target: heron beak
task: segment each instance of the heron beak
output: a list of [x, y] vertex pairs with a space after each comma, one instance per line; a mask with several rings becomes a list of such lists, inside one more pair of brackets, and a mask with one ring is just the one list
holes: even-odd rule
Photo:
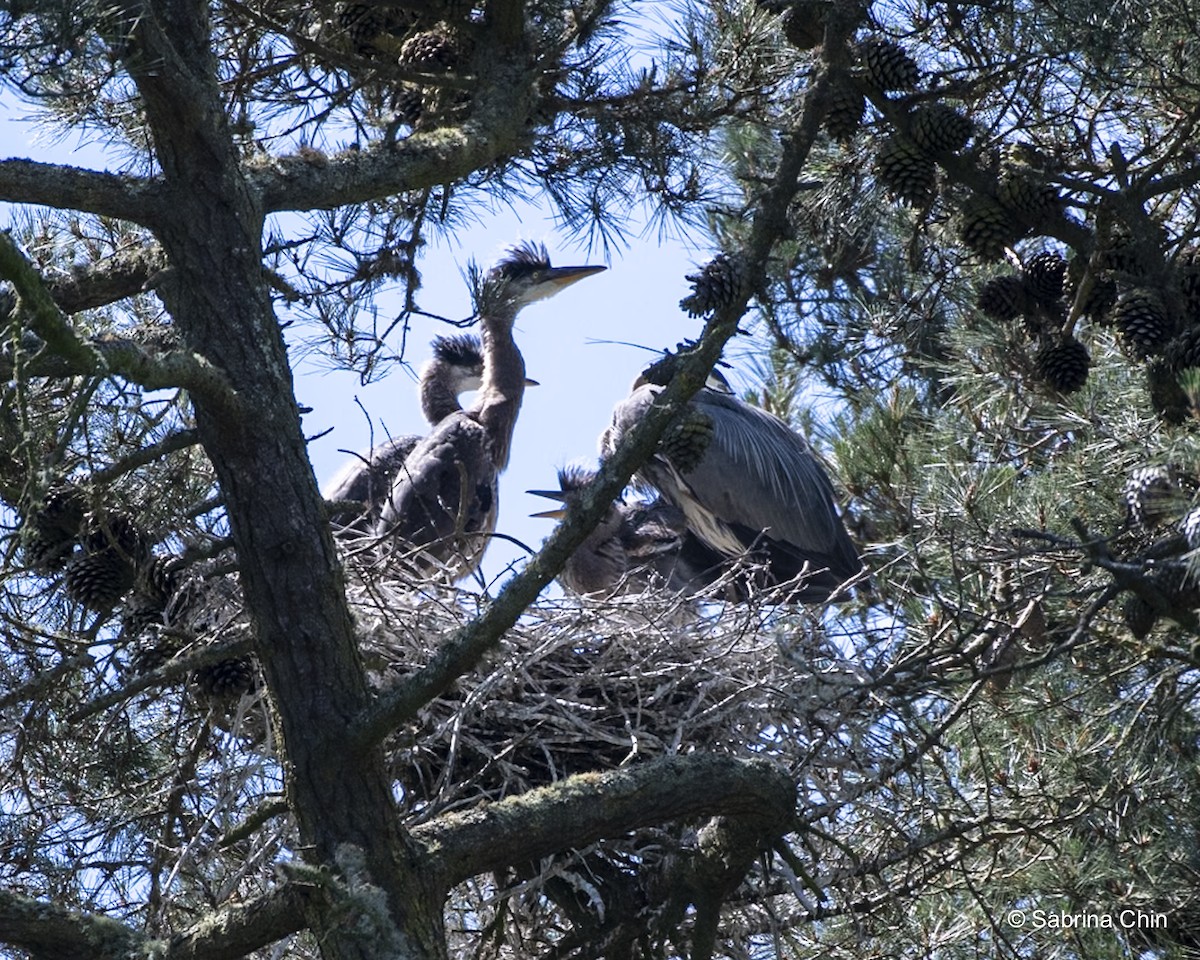
[[524, 381], [526, 386], [541, 386], [540, 382], [535, 380], [531, 378], [526, 377]]
[[[562, 490], [528, 490], [527, 493], [533, 495], [565, 503], [566, 495]], [[564, 506], [551, 510], [530, 514], [530, 517], [554, 519], [560, 519], [566, 514], [566, 507]]]
[[553, 267], [548, 269], [542, 279], [547, 289], [555, 293], [584, 278], [605, 271], [607, 267], [600, 265], [590, 265], [588, 266], [577, 266]]

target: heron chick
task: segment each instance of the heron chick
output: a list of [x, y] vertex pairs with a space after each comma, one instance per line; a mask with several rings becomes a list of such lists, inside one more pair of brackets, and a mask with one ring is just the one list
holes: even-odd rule
[[507, 465], [526, 382], [524, 361], [512, 335], [516, 316], [525, 306], [556, 294], [577, 281], [606, 269], [601, 266], [552, 267], [544, 245], [524, 244], [514, 247], [492, 268], [477, 279], [475, 297], [482, 338], [483, 367], [479, 391], [470, 407], [450, 413], [409, 453], [397, 471], [382, 506], [376, 532], [412, 552], [423, 572], [444, 570], [457, 580], [477, 569], [495, 524], [498, 502], [497, 478]]
[[[757, 586], [771, 588], [785, 585], [787, 602], [819, 603], [828, 601], [841, 585], [861, 572], [863, 565], [837, 511], [834, 487], [807, 441], [778, 417], [738, 399], [719, 372], [713, 371], [706, 385], [689, 402], [684, 420], [706, 424], [703, 449], [689, 451], [686, 458], [675, 453], [669, 436], [639, 472], [638, 479], [682, 511], [693, 534], [730, 563], [747, 558], [761, 565]], [[622, 437], [637, 425], [673, 375], [679, 354], [668, 354], [636, 379], [630, 395], [616, 405], [611, 424], [601, 437], [601, 454], [610, 456]]]
[[[657, 587], [675, 593], [700, 594], [721, 575], [722, 558], [690, 533], [683, 512], [663, 499], [632, 504], [614, 501], [598, 523], [567, 561], [557, 578], [564, 587], [578, 595], [606, 597], [618, 594], [641, 593]], [[562, 502], [563, 507], [532, 514], [536, 517], [561, 519], [570, 505], [578, 500], [587, 486], [596, 478], [595, 470], [571, 464], [558, 471], [559, 490], [531, 490], [527, 493]]]
[[[352, 501], [364, 504], [362, 509], [340, 512], [332, 517], [336, 533], [361, 535], [373, 532], [395, 475], [407, 457], [422, 439], [421, 435], [411, 434], [391, 438], [365, 451], [353, 455], [321, 492], [326, 501]], [[436, 337], [432, 342], [432, 357], [422, 365], [418, 380], [418, 390], [422, 412], [430, 426], [434, 427], [447, 416], [462, 409], [460, 399], [462, 394], [479, 388], [482, 384], [483, 357], [480, 339], [472, 334]], [[526, 379], [526, 385], [536, 385], [536, 381]]]

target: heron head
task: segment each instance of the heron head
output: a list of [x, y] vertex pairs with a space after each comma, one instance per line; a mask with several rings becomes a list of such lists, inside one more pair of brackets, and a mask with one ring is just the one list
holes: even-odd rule
[[580, 496], [583, 489], [594, 480], [596, 473], [592, 468], [577, 464], [569, 464], [559, 469], [558, 474], [559, 490], [530, 490], [525, 492], [534, 495], [557, 501], [564, 505], [551, 510], [531, 514], [532, 517], [556, 519], [560, 519], [565, 515], [567, 507]]
[[[432, 343], [433, 355], [422, 370], [422, 379], [428, 375], [431, 367], [436, 367], [436, 371], [442, 375], [454, 393], [459, 394], [481, 388], [484, 362], [481, 341], [476, 335], [437, 336]], [[538, 386], [538, 381], [526, 377], [525, 382], [527, 386]]]
[[526, 305], [552, 296], [579, 280], [606, 270], [605, 266], [595, 265], [552, 267], [545, 245], [526, 242], [510, 248], [502, 259], [486, 273], [477, 295], [477, 313], [508, 311], [514, 314]]

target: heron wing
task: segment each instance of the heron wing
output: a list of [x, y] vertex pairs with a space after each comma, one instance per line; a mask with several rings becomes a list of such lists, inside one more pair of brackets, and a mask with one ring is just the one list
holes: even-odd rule
[[371, 533], [378, 520], [382, 506], [389, 494], [393, 478], [402, 463], [421, 440], [419, 436], [411, 435], [391, 439], [363, 453], [354, 454], [337, 475], [328, 483], [323, 491], [324, 499], [332, 501], [356, 501], [366, 505], [362, 508], [339, 511], [330, 517], [336, 533], [355, 536]]
[[[652, 384], [642, 384], [634, 389], [629, 395], [618, 402], [614, 408], [610, 424], [602, 433], [599, 439], [599, 451], [602, 458], [611, 456], [623, 436], [640, 422], [662, 388]], [[651, 498], [664, 493], [670, 499], [671, 495], [668, 491], [662, 490], [651, 475], [652, 471], [644, 468], [633, 477], [633, 486]]]
[[[454, 562], [464, 554], [464, 537], [490, 533], [495, 525], [497, 472], [490, 456], [488, 441], [482, 426], [463, 412], [443, 419], [409, 454], [394, 477], [388, 498], [383, 506], [378, 533], [395, 536], [445, 562]], [[470, 545], [470, 554], [482, 546], [477, 543]]]
[[[857, 572], [862, 565], [836, 510], [834, 487], [806, 441], [777, 417], [749, 405], [731, 395], [704, 388], [691, 401], [692, 408], [708, 416], [713, 425], [713, 439], [697, 467], [683, 474], [658, 454], [643, 467], [639, 477], [685, 511], [695, 534], [730, 555], [737, 552], [733, 545], [749, 548], [764, 531], [781, 549], [794, 554], [796, 571], [809, 559], [814, 567], [826, 567], [840, 580]], [[601, 454], [610, 455], [625, 432], [635, 427], [662, 388], [643, 383], [615, 406], [611, 425], [601, 437]]]
[[326, 485], [321, 493], [326, 500], [353, 500], [378, 505], [385, 499], [390, 489], [392, 478], [399, 467], [422, 439], [417, 435], [408, 435], [390, 439], [365, 451], [353, 455], [342, 468]]
[[704, 389], [692, 400], [693, 407], [708, 416], [713, 424], [713, 439], [698, 466], [681, 477], [701, 505], [730, 524], [741, 526], [755, 532], [765, 531], [772, 540], [789, 545], [818, 564], [829, 565], [836, 574], [849, 577], [862, 566], [836, 509], [834, 487], [806, 440], [778, 418], [727, 394]]

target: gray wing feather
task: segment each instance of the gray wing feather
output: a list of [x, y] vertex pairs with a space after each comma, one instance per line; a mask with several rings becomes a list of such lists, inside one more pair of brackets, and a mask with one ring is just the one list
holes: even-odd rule
[[419, 435], [409, 435], [390, 439], [385, 442], [359, 454], [355, 454], [321, 492], [326, 500], [354, 500], [378, 505], [387, 497], [393, 476], [421, 439]]
[[[683, 475], [658, 455], [643, 468], [641, 479], [688, 510], [686, 499], [691, 498], [702, 510], [728, 524], [736, 524], [755, 532], [765, 530], [772, 539], [793, 545], [802, 552], [851, 573], [860, 567], [857, 553], [836, 511], [834, 487], [807, 442], [779, 419], [732, 396], [704, 388], [691, 400], [692, 408], [707, 415], [713, 423], [713, 439], [697, 468]], [[615, 406], [612, 424], [601, 437], [601, 454], [610, 454], [623, 434], [637, 424], [662, 388], [645, 383]]]
[[[602, 433], [599, 440], [599, 451], [602, 458], [610, 457], [622, 437], [640, 423], [646, 411], [662, 388], [651, 384], [643, 384], [635, 389], [614, 407], [611, 423]], [[662, 492], [643, 468], [633, 479], [633, 484], [639, 491], [652, 497]]]
[[711, 418], [714, 426], [713, 440], [697, 468], [683, 477], [693, 492], [731, 523], [739, 523], [753, 530], [766, 530], [770, 537], [823, 553], [836, 554], [845, 532], [834, 506], [835, 490], [806, 440], [777, 418], [734, 397], [703, 389], [693, 401], [695, 407]]
[[466, 572], [475, 567], [495, 523], [497, 474], [483, 426], [460, 412], [443, 419], [433, 431], [413, 449], [396, 474], [382, 512], [377, 532], [384, 536], [394, 536], [449, 565], [465, 561]]

